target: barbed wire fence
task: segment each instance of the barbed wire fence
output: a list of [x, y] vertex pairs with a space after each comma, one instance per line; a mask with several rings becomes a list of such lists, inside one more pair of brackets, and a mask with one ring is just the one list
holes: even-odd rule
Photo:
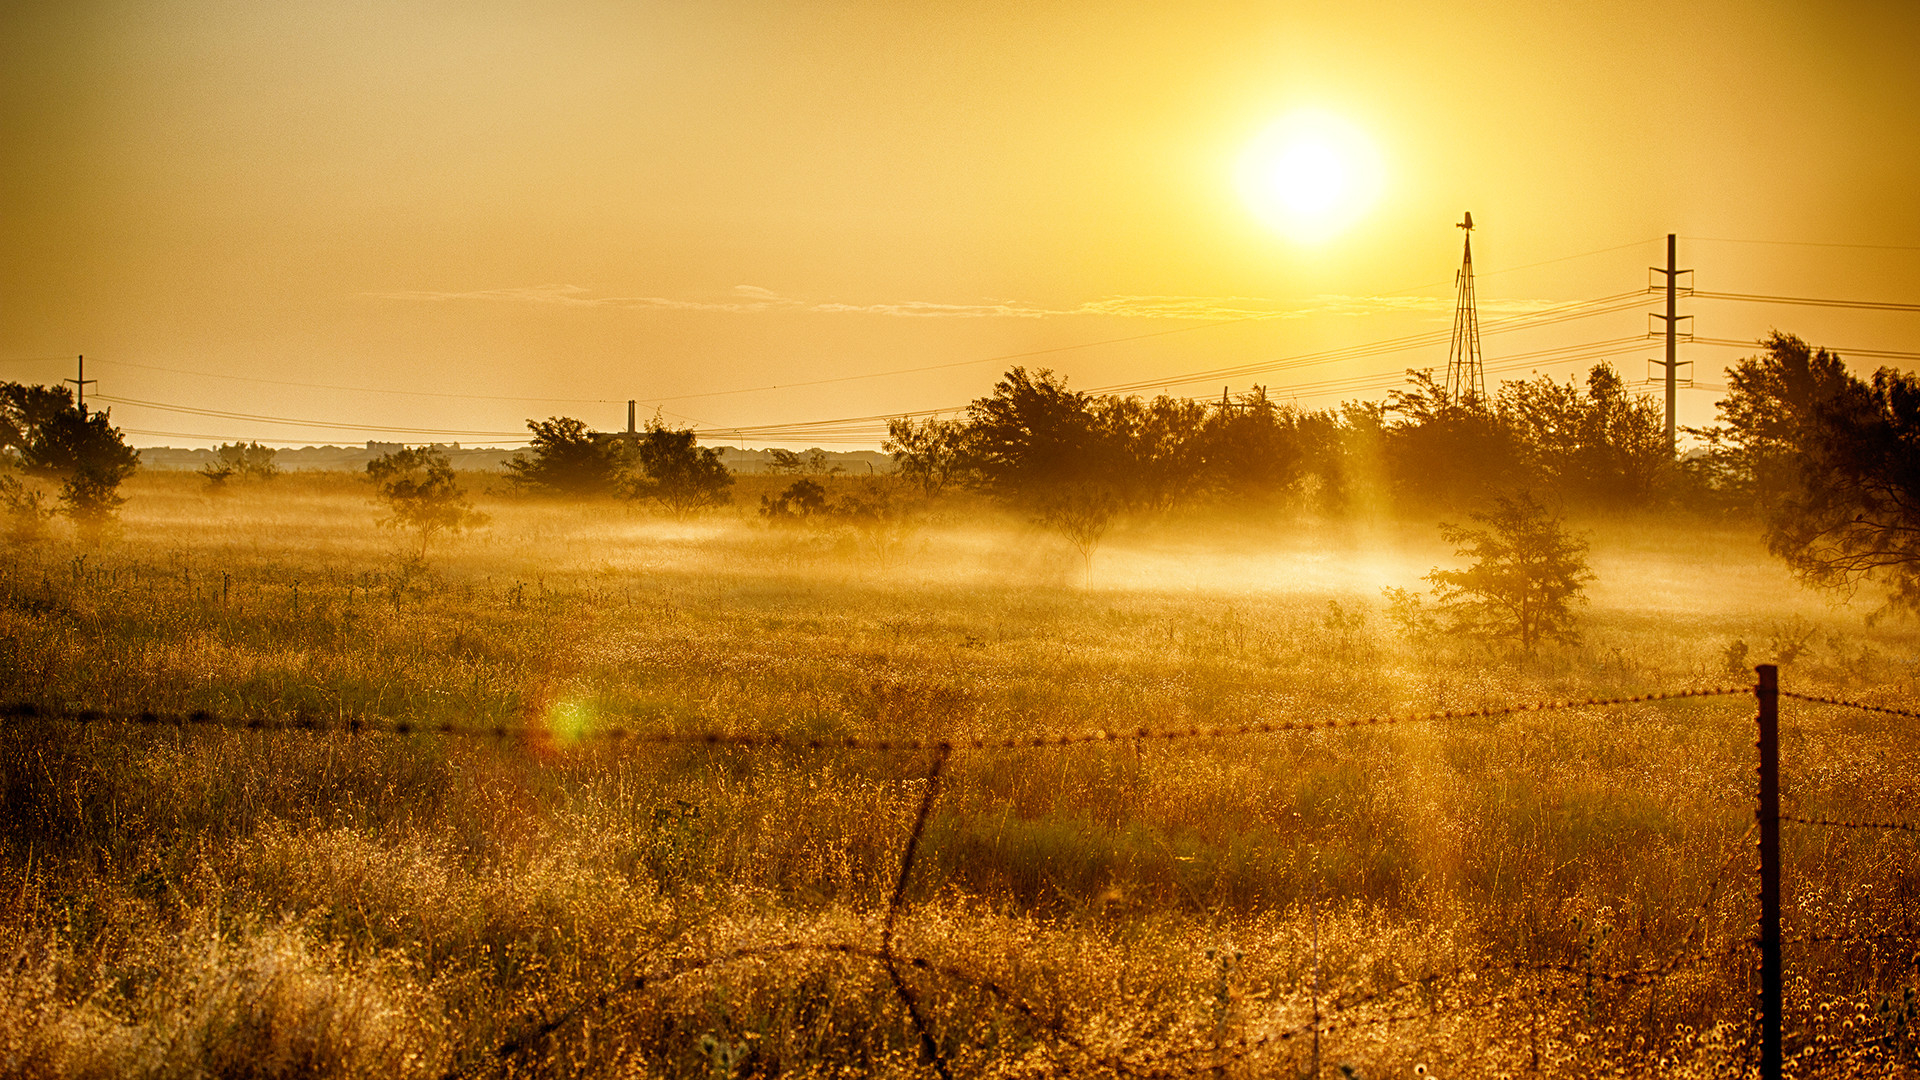
[[[533, 1053], [575, 1022], [622, 998], [727, 965], [785, 955], [836, 955], [870, 962], [881, 969], [912, 1027], [924, 1063], [943, 1080], [953, 1080], [952, 1066], [934, 1033], [922, 995], [908, 975], [934, 977], [985, 993], [1023, 1017], [1049, 1040], [1122, 1077], [1165, 1080], [1216, 1072], [1274, 1045], [1345, 1028], [1399, 1024], [1437, 1016], [1442, 1005], [1377, 1015], [1364, 1011], [1413, 991], [1451, 984], [1496, 971], [1515, 977], [1509, 988], [1443, 1006], [1449, 1016], [1501, 1008], [1539, 995], [1538, 977], [1563, 976], [1618, 986], [1650, 986], [1681, 971], [1752, 948], [1758, 952], [1759, 1070], [1764, 1080], [1777, 1080], [1787, 1059], [1808, 1060], [1897, 1042], [1885, 1033], [1786, 1053], [1781, 1041], [1783, 946], [1914, 940], [1920, 930], [1781, 936], [1779, 912], [1779, 825], [1920, 834], [1920, 825], [1902, 821], [1848, 819], [1779, 812], [1778, 699], [1918, 719], [1920, 710], [1779, 690], [1774, 665], [1759, 666], [1756, 685], [1691, 688], [1623, 696], [1547, 700], [1474, 708], [1347, 718], [1254, 721], [1230, 725], [1118, 729], [1003, 737], [929, 738], [804, 737], [739, 731], [645, 731], [614, 725], [575, 734], [534, 727], [482, 727], [397, 720], [225, 717], [204, 710], [179, 713], [66, 710], [25, 702], [0, 706], [0, 718], [98, 724], [221, 728], [240, 731], [439, 736], [525, 743], [601, 741], [616, 744], [931, 753], [921, 799], [902, 848], [899, 869], [880, 920], [879, 943], [797, 941], [745, 947], [653, 963], [643, 956], [623, 979], [500, 1042], [489, 1055], [504, 1064]], [[1078, 1035], [1064, 1018], [1049, 1013], [991, 977], [899, 951], [896, 932], [947, 765], [955, 752], [1039, 749], [1121, 742], [1217, 740], [1256, 735], [1361, 729], [1753, 694], [1759, 704], [1759, 788], [1753, 832], [1759, 831], [1761, 915], [1755, 937], [1707, 948], [1708, 920], [1722, 880], [1739, 855], [1738, 847], [1713, 879], [1695, 927], [1701, 946], [1655, 965], [1614, 970], [1566, 962], [1466, 965], [1409, 978], [1317, 1008], [1309, 1022], [1139, 1057], [1114, 1052]]]

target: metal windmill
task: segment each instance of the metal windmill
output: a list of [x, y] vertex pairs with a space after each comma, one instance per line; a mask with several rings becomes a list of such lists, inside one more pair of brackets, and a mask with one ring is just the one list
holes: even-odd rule
[[1456, 276], [1457, 298], [1445, 388], [1451, 401], [1468, 406], [1485, 404], [1486, 395], [1474, 284], [1471, 247], [1471, 232], [1474, 227], [1470, 213], [1466, 212], [1463, 222], [1456, 226], [1466, 231], [1462, 265]]

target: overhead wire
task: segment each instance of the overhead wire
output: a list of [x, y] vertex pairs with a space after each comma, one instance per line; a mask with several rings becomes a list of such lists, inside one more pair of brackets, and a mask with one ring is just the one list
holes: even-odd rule
[[1689, 290], [1686, 295], [1692, 298], [1821, 307], [1851, 310], [1876, 310], [1902, 312], [1920, 312], [1920, 303], [1844, 300], [1775, 295], [1721, 292], [1700, 290]]
[[1920, 251], [1920, 245], [1895, 245], [1752, 239], [1692, 236], [1682, 235], [1680, 239], [1696, 242], [1707, 242], [1757, 245], [1811, 247], [1874, 250], [1903, 251]]
[[[1843, 357], [1859, 357], [1879, 359], [1913, 360], [1920, 361], [1920, 351], [1913, 351], [1862, 349], [1833, 346], [1827, 350]], [[1752, 340], [1696, 337], [1689, 339], [1691, 343], [1715, 346], [1754, 349], [1762, 343]]]
[[227, 419], [326, 429], [408, 434], [493, 438], [510, 438], [521, 436], [519, 432], [441, 429], [291, 418], [194, 407], [95, 393], [94, 400], [218, 419]]

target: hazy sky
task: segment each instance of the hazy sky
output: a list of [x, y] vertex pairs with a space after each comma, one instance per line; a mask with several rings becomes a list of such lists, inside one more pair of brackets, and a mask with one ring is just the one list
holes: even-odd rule
[[[425, 438], [381, 429], [458, 432], [471, 445], [553, 413], [623, 427], [627, 398], [678, 423], [748, 431], [752, 445], [875, 445], [859, 424], [771, 439], [767, 426], [963, 406], [1012, 362], [1055, 368], [1084, 389], [1159, 382], [1176, 394], [1214, 396], [1260, 383], [1307, 406], [1384, 393], [1404, 367], [1445, 367], [1446, 345], [1291, 367], [1289, 357], [1448, 328], [1463, 209], [1473, 211], [1483, 319], [1643, 289], [1671, 231], [1699, 290], [1920, 303], [1920, 17], [1911, 3], [1299, 4], [372, 2], [113, 3], [6, 3], [0, 24], [0, 379], [70, 378], [76, 353], [136, 445]], [[1235, 189], [1236, 162], [1268, 125], [1305, 110], [1340, 118], [1378, 151], [1380, 196], [1345, 232], [1315, 244], [1267, 227]], [[1844, 349], [1920, 352], [1920, 314], [1691, 299], [1701, 338], [1752, 340], [1774, 326]], [[1485, 339], [1491, 379], [1527, 374], [1525, 353], [1597, 342], [1630, 379], [1647, 378], [1649, 298], [1628, 310]], [[1738, 349], [1688, 345], [1700, 382], [1714, 383]], [[1683, 391], [1681, 422], [1705, 422], [1713, 394]], [[1532, 366], [1562, 376], [1593, 361], [1577, 350]], [[340, 429], [263, 422], [253, 415], [339, 422]]]

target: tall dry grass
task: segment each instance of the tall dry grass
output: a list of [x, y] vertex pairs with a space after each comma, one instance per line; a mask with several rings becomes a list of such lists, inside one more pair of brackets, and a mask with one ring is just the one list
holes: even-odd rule
[[[1392, 631], [1377, 596], [1446, 560], [1429, 523], [1239, 520], [1135, 522], [1112, 535], [1084, 582], [1074, 555], [1048, 536], [971, 512], [925, 523], [888, 559], [845, 532], [764, 528], [746, 511], [678, 524], [621, 507], [490, 500], [493, 527], [413, 565], [350, 477], [295, 476], [212, 499], [190, 477], [138, 476], [118, 540], [15, 546], [0, 561], [0, 698], [51, 707], [210, 712], [234, 719], [402, 719], [549, 728], [551, 743], [104, 725], [17, 718], [0, 721], [0, 1075], [847, 1075], [924, 1073], [918, 1039], [883, 971], [849, 943], [872, 950], [930, 762], [915, 755], [610, 745], [584, 736], [599, 726], [863, 736], [985, 735], [1372, 715], [1727, 682], [1752, 661], [1783, 659], [1789, 687], [1912, 703], [1920, 637], [1793, 588], [1752, 538], [1696, 521], [1593, 523], [1597, 582], [1582, 645], [1527, 658]], [[949, 765], [908, 887], [899, 948], [933, 965], [912, 975], [944, 1058], [957, 1075], [1309, 1071], [1318, 998], [1322, 1075], [1731, 1074], [1749, 1064], [1751, 703], [1730, 698], [1224, 741], [958, 754]], [[1886, 1074], [1912, 1064], [1916, 860], [1910, 833], [1789, 829], [1790, 934], [1886, 936], [1790, 946], [1793, 1046], [1871, 1048], [1809, 1060], [1804, 1074]], [[1892, 718], [1789, 705], [1783, 749], [1790, 809], [1849, 817], [1920, 818], [1911, 726]], [[496, 1050], [560, 1020], [550, 1034], [503, 1058]]]

